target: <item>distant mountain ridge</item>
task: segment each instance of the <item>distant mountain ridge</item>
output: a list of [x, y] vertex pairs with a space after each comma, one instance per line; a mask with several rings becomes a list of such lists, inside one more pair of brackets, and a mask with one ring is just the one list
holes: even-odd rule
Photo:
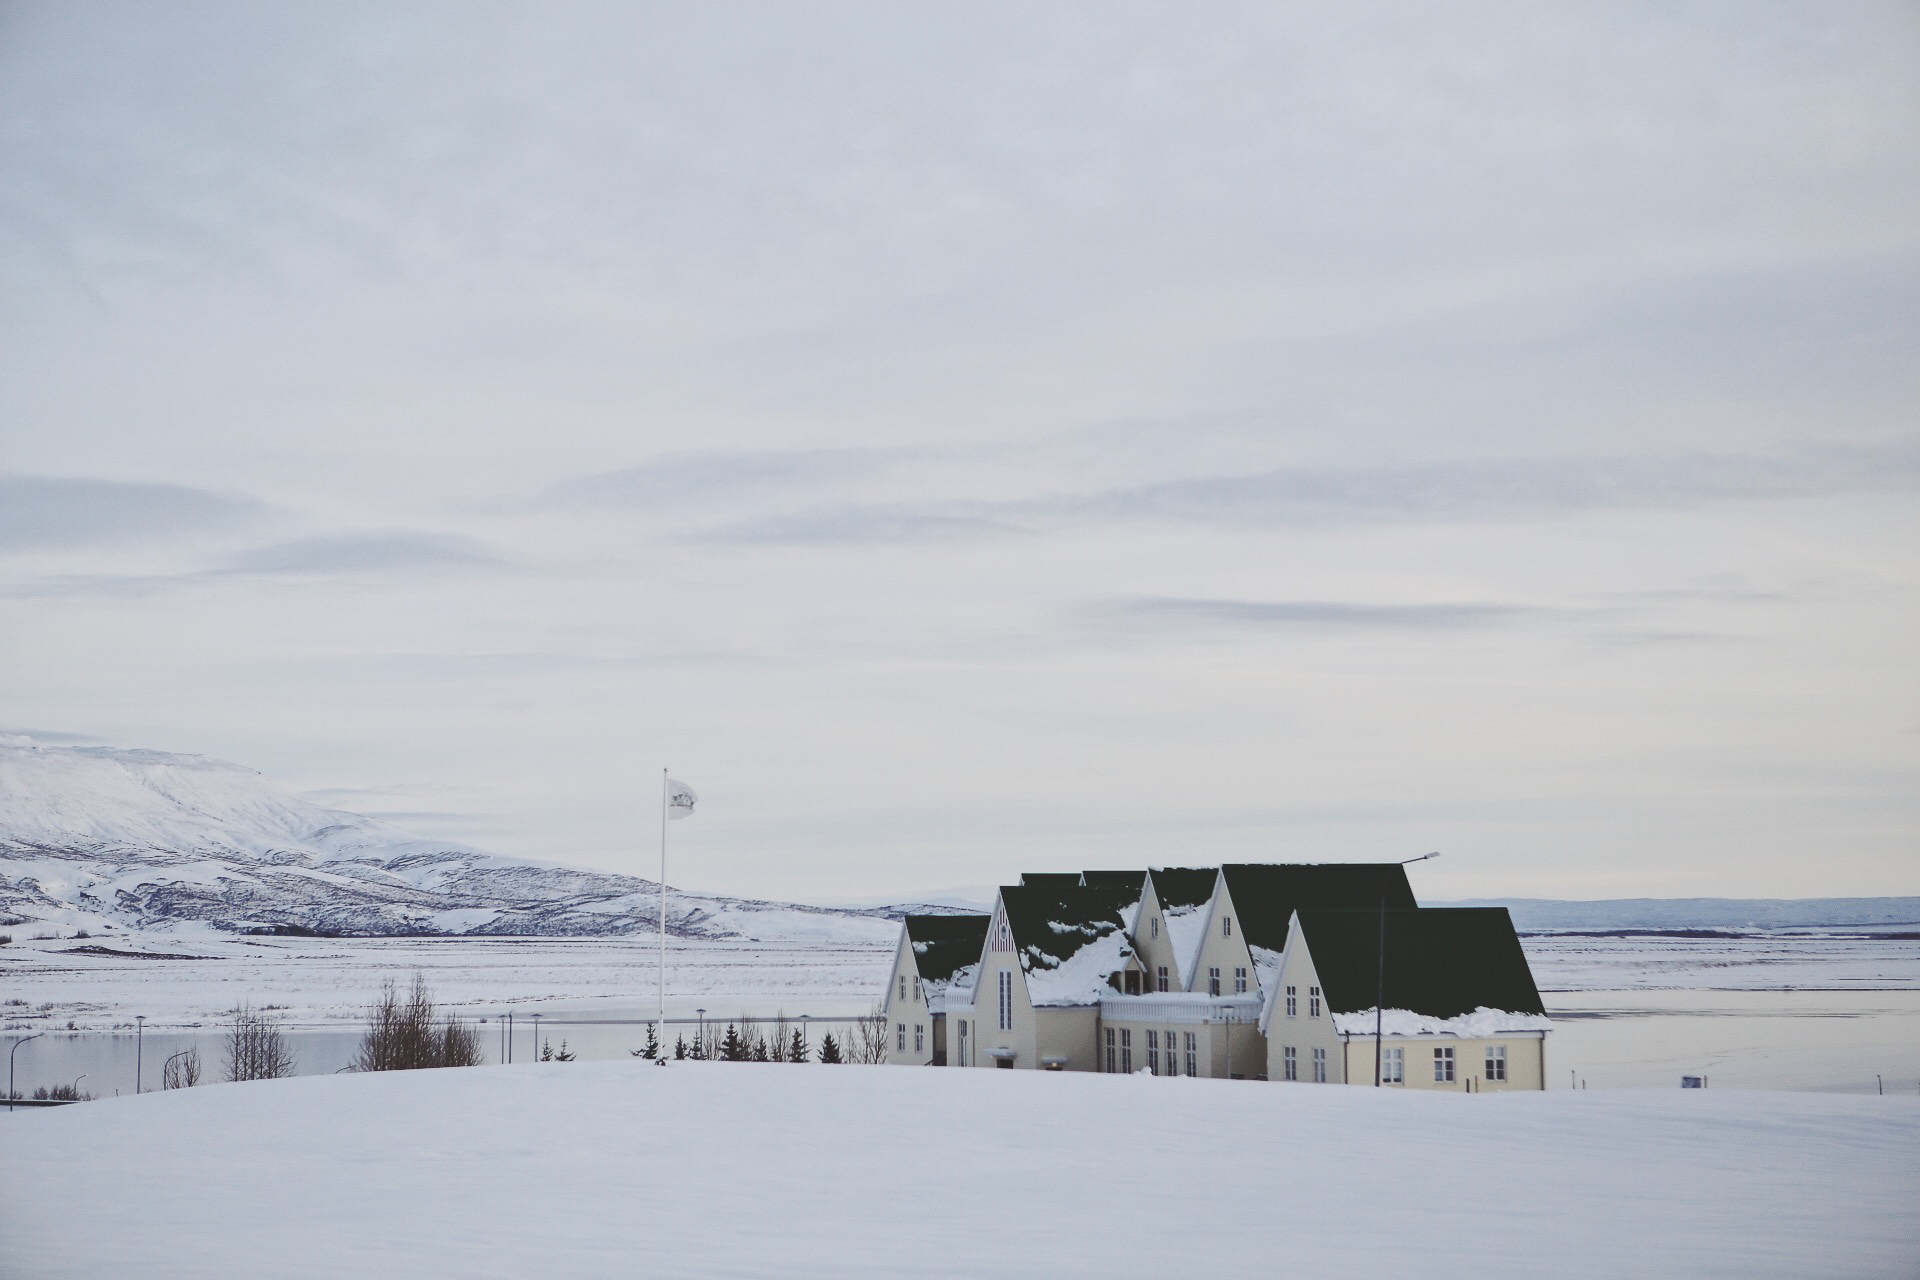
[[[501, 856], [461, 844], [421, 838], [375, 819], [302, 801], [250, 768], [197, 756], [119, 747], [54, 745], [24, 737], [0, 736], [0, 925], [44, 921], [82, 927], [166, 928], [195, 922], [225, 930], [289, 930], [344, 935], [607, 935], [653, 931], [657, 926], [658, 883], [644, 879]], [[684, 937], [880, 942], [893, 940], [904, 907], [843, 909], [672, 892], [669, 896], [668, 932]]]
[[1735, 929], [1920, 927], [1920, 896], [1790, 899], [1679, 898], [1667, 899], [1556, 900], [1534, 899], [1480, 899], [1432, 904], [1439, 906], [1491, 906], [1508, 908], [1519, 931], [1566, 931], [1586, 929]]

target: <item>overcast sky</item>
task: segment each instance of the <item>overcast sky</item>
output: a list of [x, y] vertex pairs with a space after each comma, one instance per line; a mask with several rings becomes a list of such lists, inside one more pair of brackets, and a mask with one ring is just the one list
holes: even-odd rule
[[317, 799], [500, 851], [652, 874], [662, 764], [703, 793], [701, 815], [674, 828], [677, 884], [820, 901], [997, 884], [1025, 869], [1447, 855], [1416, 873], [1421, 896], [1817, 896], [1920, 892], [1920, 9], [1911, 4], [1677, 4], [1570, 5], [520, 5], [0, 4], [0, 727], [68, 739], [203, 753], [248, 764]]

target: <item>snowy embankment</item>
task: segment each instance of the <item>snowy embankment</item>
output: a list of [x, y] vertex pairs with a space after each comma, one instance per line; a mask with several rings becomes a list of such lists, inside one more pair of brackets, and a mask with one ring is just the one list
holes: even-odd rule
[[740, 1276], [828, 1277], [1383, 1274], [1431, 1277], [1910, 1277], [1920, 1250], [1920, 1100], [1709, 1092], [1470, 1096], [1087, 1075], [634, 1062], [485, 1068], [225, 1085], [5, 1116], [0, 1188], [0, 1274], [44, 1280], [87, 1277]]

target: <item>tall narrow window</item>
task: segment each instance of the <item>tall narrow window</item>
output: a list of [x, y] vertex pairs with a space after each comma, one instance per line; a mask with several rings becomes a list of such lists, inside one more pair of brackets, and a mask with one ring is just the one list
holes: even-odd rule
[[915, 1024], [914, 1031], [914, 1050], [916, 1054], [923, 1053], [925, 1049], [924, 1036], [924, 1024]]
[[1105, 1068], [1107, 1073], [1117, 1073], [1116, 1030], [1109, 1026], [1104, 1032], [1105, 1040]]
[[906, 982], [906, 975], [898, 975], [898, 997], [901, 1001], [905, 1001], [907, 997]]
[[1158, 939], [1160, 935], [1160, 920], [1157, 915], [1150, 920], [1150, 930], [1152, 939]]
[[1298, 1007], [1297, 987], [1289, 984], [1285, 989], [1285, 1013], [1287, 1017], [1297, 1017]]
[[959, 1020], [957, 1024], [957, 1065], [962, 1067], [970, 1065], [968, 1061], [969, 1037], [969, 1028], [966, 1020]]
[[1222, 937], [1232, 937], [1232, 918], [1229, 914], [1222, 917]]
[[1309, 1017], [1317, 1017], [1321, 1016], [1321, 988], [1317, 986], [1309, 986]]
[[1404, 1084], [1404, 1049], [1399, 1047], [1384, 1049], [1382, 1055], [1382, 1081], [1387, 1084]]
[[1298, 1063], [1296, 1047], [1286, 1046], [1283, 1050], [1283, 1079], [1287, 1081], [1298, 1081]]
[[1209, 967], [1209, 996], [1221, 996], [1221, 971], [1219, 967]]
[[1120, 1067], [1121, 1073], [1131, 1074], [1133, 1069], [1132, 1062], [1132, 1043], [1131, 1030], [1123, 1027], [1120, 1031]]
[[1160, 1062], [1159, 1039], [1157, 1031], [1153, 1029], [1149, 1029], [1145, 1032], [1147, 1065], [1149, 1072], [1154, 1075], [1159, 1075]]
[[1449, 1083], [1455, 1081], [1455, 1051], [1452, 1046], [1434, 1048], [1433, 1078], [1436, 1083]]
[[999, 1023], [999, 1030], [1011, 1030], [1013, 1026], [1012, 1007], [1013, 977], [1011, 972], [1002, 970], [998, 975]]
[[1162, 965], [1157, 967], [1157, 991], [1164, 993], [1170, 990], [1169, 966]]
[[916, 976], [913, 980], [913, 998], [916, 1003], [923, 1003], [923, 993], [921, 979]]
[[1244, 967], [1235, 967], [1234, 990], [1236, 994], [1245, 994], [1248, 989], [1248, 970]]
[[1507, 1081], [1507, 1053], [1505, 1045], [1488, 1045], [1485, 1054], [1485, 1078], [1490, 1081], [1503, 1082]]
[[1314, 1048], [1312, 1052], [1313, 1082], [1324, 1083], [1328, 1082], [1327, 1051], [1323, 1048]]
[[903, 1022], [897, 1025], [897, 1051], [904, 1053], [905, 1049], [906, 1027]]
[[1185, 1074], [1189, 1077], [1197, 1077], [1197, 1033], [1189, 1031], [1184, 1033]]

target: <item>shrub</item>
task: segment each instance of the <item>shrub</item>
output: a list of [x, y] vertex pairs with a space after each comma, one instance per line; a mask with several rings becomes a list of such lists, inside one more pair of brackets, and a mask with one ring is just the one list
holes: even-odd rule
[[225, 1053], [227, 1077], [231, 1081], [283, 1078], [295, 1075], [295, 1061], [276, 1017], [242, 1004], [234, 1012], [230, 1021]]
[[403, 998], [392, 980], [385, 981], [380, 998], [369, 1008], [368, 1024], [353, 1065], [359, 1071], [383, 1071], [478, 1065], [482, 1059], [477, 1027], [459, 1022], [450, 1012], [440, 1018], [422, 976], [416, 973], [410, 993]]

